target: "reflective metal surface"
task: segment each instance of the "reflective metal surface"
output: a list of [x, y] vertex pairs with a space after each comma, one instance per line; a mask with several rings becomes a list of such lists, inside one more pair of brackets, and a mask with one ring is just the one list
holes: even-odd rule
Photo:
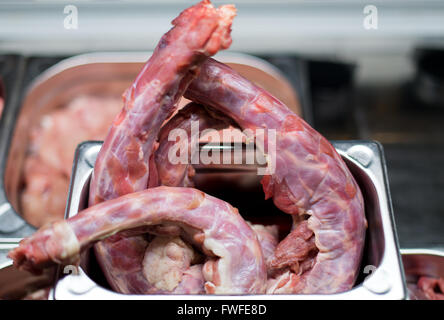
[[416, 249], [401, 249], [401, 253], [408, 291], [409, 298], [413, 300], [428, 300], [427, 296], [420, 290], [418, 288], [417, 284], [420, 277], [444, 278], [444, 248], [428, 249], [418, 248]]

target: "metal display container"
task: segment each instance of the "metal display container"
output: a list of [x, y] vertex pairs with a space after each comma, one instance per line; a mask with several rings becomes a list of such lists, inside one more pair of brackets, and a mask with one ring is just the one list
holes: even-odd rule
[[[368, 225], [364, 255], [361, 266], [360, 275], [354, 288], [346, 292], [328, 295], [205, 295], [125, 295], [114, 292], [104, 287], [97, 266], [94, 269], [94, 261], [82, 266], [75, 272], [71, 268], [59, 269], [59, 275], [70, 273], [59, 280], [50, 294], [50, 299], [149, 299], [154, 300], [177, 299], [191, 299], [195, 300], [214, 299], [330, 299], [405, 299], [407, 294], [393, 218], [391, 202], [387, 180], [385, 161], [381, 145], [375, 142], [365, 141], [339, 141], [332, 143], [346, 162], [361, 188], [365, 202]], [[66, 212], [66, 218], [72, 217], [87, 206], [90, 178], [96, 158], [101, 146], [101, 142], [85, 142], [77, 148]], [[204, 171], [198, 172], [195, 177], [212, 174]], [[257, 203], [258, 197], [263, 197], [263, 193], [249, 200]], [[249, 193], [242, 197], [246, 198], [253, 195]], [[241, 215], [243, 209], [239, 208]]]

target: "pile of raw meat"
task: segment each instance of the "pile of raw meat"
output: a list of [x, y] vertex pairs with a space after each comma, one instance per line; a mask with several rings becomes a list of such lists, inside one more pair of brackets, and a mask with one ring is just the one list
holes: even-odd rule
[[87, 140], [103, 140], [106, 136], [113, 119], [121, 109], [121, 99], [112, 97], [92, 96], [79, 96], [62, 108], [55, 110], [42, 117], [39, 125], [31, 129], [29, 150], [24, 166], [24, 189], [21, 194], [21, 211], [24, 218], [30, 223], [38, 227], [50, 222], [63, 219], [75, 150], [78, 144]]
[[[96, 257], [109, 284], [115, 291], [128, 294], [222, 294], [335, 293], [351, 289], [357, 277], [364, 245], [366, 224], [362, 194], [355, 180], [340, 156], [329, 142], [277, 99], [230, 68], [210, 57], [231, 45], [231, 25], [236, 13], [234, 6], [227, 4], [216, 9], [209, 1], [203, 1], [182, 12], [173, 22], [174, 27], [162, 37], [156, 49], [132, 85], [124, 94], [124, 106], [113, 122], [98, 156], [90, 183], [89, 207], [70, 219], [54, 222], [24, 240], [9, 254], [17, 267], [35, 272], [54, 264], [79, 264], [81, 252], [94, 246]], [[292, 231], [283, 239], [278, 239], [275, 226], [250, 225], [243, 217], [242, 213], [228, 203], [192, 187], [194, 170], [190, 163], [173, 163], [169, 157], [177, 142], [168, 140], [171, 131], [179, 127], [189, 134], [194, 120], [199, 120], [200, 129], [225, 127], [235, 125], [260, 146], [267, 160], [267, 169], [261, 181], [266, 198], [272, 198], [274, 203], [283, 213], [292, 216]], [[177, 103], [183, 95], [192, 102], [165, 123], [177, 110]]]
[[444, 300], [444, 278], [437, 278], [431, 277], [421, 276], [418, 280], [416, 284], [408, 284], [409, 298], [413, 300]]

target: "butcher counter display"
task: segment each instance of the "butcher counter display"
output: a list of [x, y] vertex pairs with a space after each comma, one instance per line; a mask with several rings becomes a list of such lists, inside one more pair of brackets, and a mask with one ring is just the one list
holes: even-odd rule
[[[164, 270], [143, 265], [152, 265], [150, 251], [169, 250], [169, 241], [162, 241], [156, 245], [166, 248], [152, 248], [144, 237], [133, 234], [127, 238], [124, 232], [95, 244], [96, 255], [111, 286], [121, 293], [146, 293], [176, 289], [180, 292], [201, 293], [270, 293], [277, 292], [332, 293], [350, 289], [356, 279], [364, 244], [365, 220], [362, 196], [356, 183], [341, 158], [330, 144], [283, 104], [224, 65], [206, 58], [231, 45], [231, 22], [235, 15], [234, 6], [223, 6], [216, 10], [209, 2], [204, 1], [186, 10], [172, 22], [176, 26], [162, 38], [154, 53], [133, 84], [124, 94], [124, 108], [115, 119], [97, 159], [91, 182], [89, 200], [91, 206], [117, 197], [116, 202], [139, 203], [139, 200], [129, 201], [119, 197], [126, 194], [139, 195], [151, 207], [151, 194], [160, 196], [160, 203], [164, 202], [166, 211], [154, 212], [155, 220], [149, 223], [150, 215], [128, 228], [138, 228], [144, 225], [161, 225], [154, 233], [176, 237], [185, 232], [192, 244], [201, 248], [210, 257], [202, 264], [192, 265], [190, 255], [181, 250], [167, 257], [180, 273], [175, 284], [168, 286], [168, 282], [176, 279], [162, 279]], [[293, 215], [294, 227], [292, 232], [278, 244], [272, 257], [264, 257], [256, 234], [227, 203], [212, 198], [188, 188], [180, 189], [176, 186], [187, 185], [188, 165], [167, 170], [167, 174], [178, 174], [176, 179], [150, 178], [163, 172], [155, 167], [165, 165], [154, 161], [163, 156], [160, 152], [152, 157], [157, 136], [163, 122], [173, 113], [177, 101], [183, 93], [197, 103], [203, 103], [234, 119], [242, 129], [272, 129], [276, 131], [275, 145], [267, 146], [263, 150], [276, 169], [261, 180], [267, 197], [274, 197], [274, 203], [283, 211]], [[16, 266], [35, 271], [51, 262], [70, 263], [79, 261], [80, 248], [86, 248], [88, 244], [116, 233], [121, 226], [113, 221], [111, 212], [107, 217], [115, 230], [102, 231], [89, 228], [93, 224], [87, 223], [89, 232], [97, 233], [98, 237], [86, 235], [87, 242], [81, 243], [75, 230], [61, 222], [48, 225], [23, 242], [9, 254]], [[167, 205], [174, 206], [168, 199], [178, 197], [174, 194], [179, 195], [177, 211]], [[174, 187], [155, 188], [159, 183], [166, 180]], [[344, 231], [344, 236], [338, 237], [329, 229]], [[260, 139], [268, 143], [267, 131]], [[125, 261], [125, 266], [115, 265], [116, 261]], [[158, 141], [158, 150], [163, 151], [162, 141]], [[222, 225], [230, 228], [221, 234]], [[197, 283], [195, 289], [186, 282]], [[220, 212], [221, 218], [210, 216]], [[296, 165], [291, 169], [287, 168], [292, 162]], [[153, 187], [139, 194], [147, 186]], [[135, 214], [140, 215], [140, 209], [135, 209]], [[131, 220], [132, 213], [128, 212], [127, 218]], [[168, 216], [159, 219], [163, 212]], [[292, 157], [301, 158], [296, 163]], [[213, 223], [220, 220], [220, 227]], [[298, 183], [301, 178], [305, 186]], [[91, 208], [100, 208], [101, 204]]]
[[[90, 287], [78, 298], [146, 297], [164, 295], [199, 295], [203, 298], [214, 296], [279, 295], [286, 299], [325, 297], [403, 299], [442, 299], [442, 279], [420, 276], [416, 287], [407, 289], [394, 226], [383, 151], [376, 141], [329, 141], [302, 119], [303, 93], [295, 93], [279, 72], [263, 63], [268, 81], [247, 74], [248, 64], [214, 55], [231, 46], [231, 27], [237, 11], [233, 5], [214, 6], [205, 0], [185, 10], [172, 22], [173, 28], [164, 35], [137, 75], [133, 71], [114, 83], [91, 85], [87, 92], [67, 87], [65, 97], [48, 108], [50, 98], [40, 102], [47, 110], [41, 118], [21, 117], [14, 136], [8, 158], [5, 188], [13, 208], [20, 212], [20, 221], [40, 229], [26, 235], [8, 254], [16, 269], [38, 275], [55, 269], [56, 283], [34, 286], [22, 298], [66, 299], [76, 291], [72, 272]], [[50, 88], [49, 83], [61, 75], [56, 66], [28, 92], [28, 105], [37, 88]], [[94, 63], [108, 75], [114, 74], [112, 63]], [[88, 70], [88, 63], [76, 65], [68, 60], [73, 69]], [[116, 93], [128, 84], [121, 101]], [[83, 142], [97, 139], [104, 142]], [[28, 141], [24, 145], [13, 141]]]

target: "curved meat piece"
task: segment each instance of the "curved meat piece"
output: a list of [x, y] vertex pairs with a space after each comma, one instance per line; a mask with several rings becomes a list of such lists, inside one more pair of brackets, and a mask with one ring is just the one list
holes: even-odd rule
[[236, 10], [231, 6], [223, 6], [216, 10], [209, 1], [203, 1], [198, 4], [182, 12], [173, 22], [174, 27], [163, 36], [151, 57], [132, 85], [124, 94], [124, 108], [114, 121], [97, 158], [91, 183], [89, 203], [91, 205], [126, 194], [145, 189], [148, 184], [149, 170], [148, 161], [153, 151], [154, 144], [162, 124], [176, 109], [176, 103], [207, 57], [213, 55], [218, 51], [226, 48], [231, 44], [230, 29]]
[[201, 248], [209, 258], [203, 266], [206, 293], [224, 294], [264, 293], [266, 286], [266, 268], [256, 235], [233, 207], [225, 202], [192, 188], [165, 187], [157, 187], [134, 193], [90, 207], [68, 220], [56, 222], [38, 231], [28, 238], [21, 241], [19, 246], [9, 253], [9, 257], [13, 259], [15, 266], [22, 269], [34, 271], [55, 263], [79, 263], [80, 253], [93, 243], [120, 232], [126, 236], [146, 232], [154, 225], [170, 224], [179, 227], [184, 236]]
[[[229, 47], [231, 40], [230, 34], [232, 21], [235, 15], [235, 7], [228, 5], [215, 9], [209, 1], [205, 0], [185, 10], [173, 21], [174, 27], [163, 36], [151, 57], [132, 85], [124, 94], [124, 108], [115, 120], [97, 158], [90, 186], [89, 206], [126, 194], [142, 190], [149, 186], [156, 186], [154, 172], [150, 172], [154, 167], [150, 165], [156, 141], [161, 125], [177, 108], [176, 104], [190, 82], [199, 71], [199, 67], [207, 58], [222, 49]], [[119, 237], [98, 243], [95, 247], [96, 256], [109, 283], [116, 291], [123, 293], [147, 293], [153, 290], [152, 285], [147, 281], [142, 272], [142, 247], [147, 247], [148, 243], [141, 237], [137, 240], [141, 250], [131, 251], [132, 255], [121, 249], [132, 247], [124, 241], [136, 241]], [[120, 261], [124, 261], [132, 268], [119, 268]]]
[[69, 179], [64, 174], [50, 166], [35, 155], [31, 155], [25, 160], [24, 167], [24, 181], [26, 186], [20, 196], [22, 213], [25, 220], [35, 226], [42, 226], [46, 223], [62, 219], [66, 204], [66, 196], [69, 190]]
[[[205, 129], [213, 129], [217, 130], [226, 128], [234, 124], [233, 121], [225, 116], [208, 109], [201, 105], [194, 103], [190, 103], [182, 109], [162, 127], [158, 140], [159, 146], [157, 149], [153, 160], [157, 169], [158, 184], [168, 186], [193, 186], [191, 177], [195, 171], [191, 166], [194, 153], [199, 151], [198, 144], [199, 140], [199, 136]], [[170, 153], [180, 150], [187, 150], [188, 145], [188, 152], [184, 155], [185, 161], [177, 163], [171, 163]], [[171, 141], [170, 134], [174, 139], [173, 130], [181, 130], [183, 137], [178, 141]], [[193, 124], [198, 122], [199, 128], [193, 128]], [[186, 146], [182, 145], [178, 142], [186, 143]]]
[[[122, 108], [121, 101], [118, 97], [106, 96], [80, 95], [73, 99], [66, 105], [47, 114], [42, 117], [37, 127], [32, 128], [31, 141], [31, 146], [32, 150], [40, 159], [44, 163], [53, 168], [53, 171], [66, 175], [69, 184], [75, 150], [79, 143], [89, 140], [103, 140], [106, 136], [113, 120]], [[60, 218], [63, 218], [63, 209]], [[62, 198], [66, 201], [66, 195]]]
[[[311, 250], [301, 247], [302, 252], [293, 249], [292, 257], [284, 254], [291, 240], [280, 242], [275, 253], [275, 265], [286, 266], [286, 272], [279, 277], [277, 286], [272, 286], [268, 293], [331, 293], [349, 290], [355, 282], [363, 250], [366, 225], [363, 200], [359, 187], [343, 161], [329, 142], [283, 104], [265, 91], [244, 78], [227, 66], [209, 58], [202, 66], [200, 74], [187, 89], [185, 97], [193, 101], [213, 107], [235, 120], [242, 129], [266, 129], [264, 133], [255, 135], [256, 140], [263, 143], [264, 153], [268, 155], [269, 174], [264, 176], [262, 183], [266, 198], [272, 197], [276, 206], [285, 212], [293, 215], [295, 223], [292, 233], [287, 237], [292, 238], [302, 231], [297, 226], [307, 218], [306, 231], [313, 233], [314, 242], [318, 252], [315, 258], [310, 255]], [[300, 275], [291, 271], [293, 266], [303, 264], [306, 259], [312, 266]], [[268, 136], [273, 128], [276, 134], [275, 144]], [[279, 262], [284, 255], [286, 261]], [[305, 238], [310, 236], [304, 232]]]
[[417, 285], [418, 288], [425, 297], [430, 300], [444, 300], [444, 279], [442, 278], [435, 278], [423, 276], [419, 278]]

